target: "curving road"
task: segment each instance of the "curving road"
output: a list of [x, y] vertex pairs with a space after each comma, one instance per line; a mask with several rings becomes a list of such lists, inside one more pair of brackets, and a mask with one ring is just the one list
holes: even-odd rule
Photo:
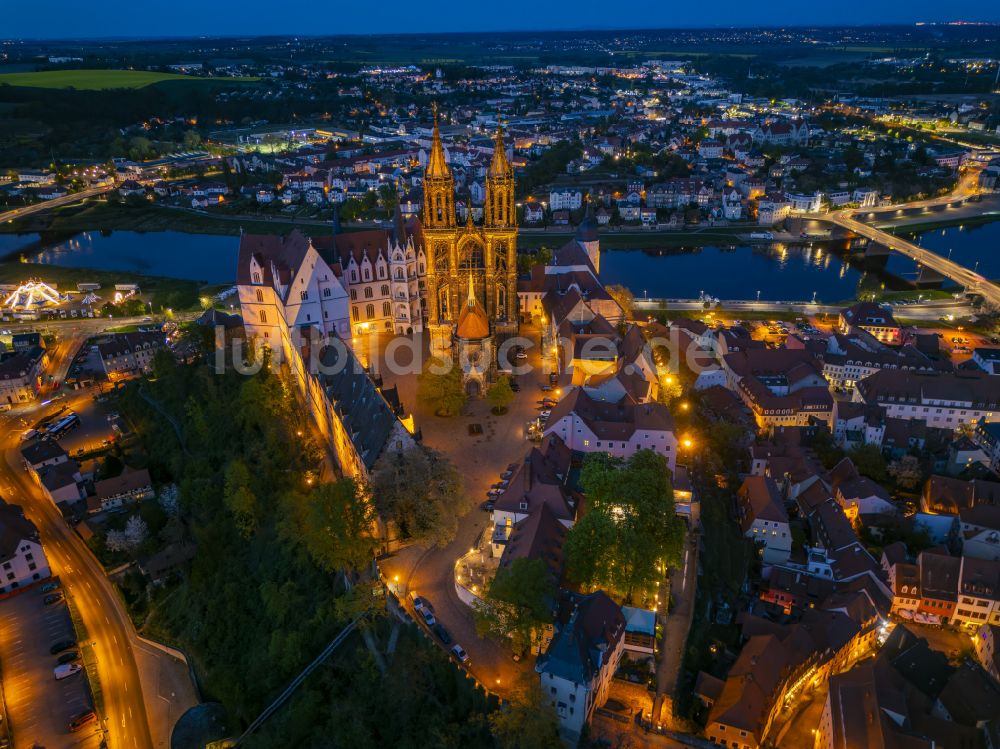
[[[42, 543], [54, 575], [60, 576], [64, 587], [71, 596], [94, 646], [100, 683], [104, 696], [105, 714], [101, 716], [108, 732], [110, 749], [153, 749], [154, 745], [148, 723], [139, 674], [134, 653], [136, 634], [119, 597], [100, 565], [78, 535], [71, 529], [58, 510], [44, 495], [24, 468], [19, 451], [19, 434], [36, 415], [37, 406], [0, 415], [0, 494], [23, 507], [28, 518], [38, 527]], [[77, 329], [72, 339], [54, 348], [51, 370], [59, 382], [63, 380], [73, 355], [88, 333]], [[86, 392], [67, 398], [65, 405], [72, 407], [75, 402], [90, 398]]]
[[105, 193], [116, 188], [114, 183], [106, 185], [93, 187], [61, 197], [24, 206], [9, 210], [0, 214], [0, 222], [8, 222], [35, 213], [66, 205]]

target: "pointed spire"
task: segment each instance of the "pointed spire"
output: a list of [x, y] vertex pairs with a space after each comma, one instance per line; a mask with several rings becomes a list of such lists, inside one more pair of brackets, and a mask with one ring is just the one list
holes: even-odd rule
[[497, 121], [497, 128], [495, 138], [495, 145], [489, 172], [490, 176], [508, 176], [511, 170], [511, 167], [506, 154], [506, 147], [504, 141], [503, 127], [498, 112]]
[[425, 176], [430, 178], [439, 177], [451, 177], [445, 156], [443, 146], [441, 142], [438, 120], [438, 109], [436, 101], [433, 105], [434, 120], [431, 151], [428, 160]]
[[405, 225], [398, 199], [393, 214], [392, 234], [393, 232], [393, 238], [398, 245], [404, 246], [406, 242], [406, 234]]
[[471, 193], [468, 193], [466, 200], [466, 223], [467, 229], [471, 230], [475, 227], [473, 215], [473, 207]]
[[467, 299], [467, 306], [472, 307], [476, 305], [476, 299], [474, 289], [474, 285], [473, 276], [471, 272], [469, 275], [469, 291]]

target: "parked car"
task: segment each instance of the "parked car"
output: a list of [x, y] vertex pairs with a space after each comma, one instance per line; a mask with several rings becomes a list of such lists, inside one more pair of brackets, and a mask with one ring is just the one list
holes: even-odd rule
[[75, 640], [70, 639], [68, 640], [59, 641], [52, 645], [50, 649], [50, 654], [55, 655], [61, 652], [75, 647], [77, 644]]
[[46, 593], [59, 589], [60, 585], [59, 581], [53, 580], [40, 587], [40, 591]]
[[424, 607], [420, 612], [420, 616], [421, 615], [425, 623], [428, 627], [432, 628], [437, 624], [436, 620], [434, 616], [428, 608]]
[[70, 732], [75, 732], [80, 730], [88, 725], [97, 722], [97, 715], [92, 711], [88, 711], [81, 714], [72, 719], [69, 725]]
[[447, 646], [452, 643], [452, 638], [444, 626], [438, 623], [433, 628], [435, 633], [442, 643]]
[[469, 660], [469, 657], [467, 653], [460, 645], [456, 643], [450, 650], [450, 651], [457, 659], [460, 663], [467, 664]]
[[551, 415], [551, 410], [547, 409], [546, 410], [542, 410], [538, 416], [542, 419], [548, 419]]
[[79, 653], [76, 651], [71, 651], [64, 653], [57, 658], [57, 664], [61, 665], [62, 664], [73, 662], [79, 659]]
[[426, 605], [426, 601], [419, 596], [411, 592], [410, 595], [411, 602], [415, 610], [419, 612], [423, 610]]
[[482, 509], [487, 512], [492, 512], [494, 508], [495, 504], [494, 499], [490, 499], [482, 504]]
[[55, 592], [45, 596], [44, 595], [43, 602], [46, 605], [52, 605], [62, 601], [64, 596], [61, 592]]
[[77, 663], [67, 663], [65, 664], [60, 664], [53, 669], [54, 676], [56, 680], [62, 680], [82, 671], [82, 666]]

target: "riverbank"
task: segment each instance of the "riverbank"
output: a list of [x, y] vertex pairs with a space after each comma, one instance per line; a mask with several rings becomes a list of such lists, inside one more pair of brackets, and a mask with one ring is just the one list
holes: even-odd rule
[[242, 232], [268, 234], [285, 234], [296, 228], [296, 224], [288, 221], [256, 219], [252, 217], [214, 217], [174, 208], [149, 205], [134, 206], [110, 204], [105, 201], [90, 201], [82, 205], [73, 205], [30, 216], [0, 225], [0, 233], [39, 233], [45, 238], [67, 236], [88, 231], [134, 231], [141, 232], [174, 231], [199, 234], [237, 235]]
[[[652, 231], [603, 231], [599, 233], [602, 250], [608, 251], [644, 249], [654, 250], [707, 245], [747, 244], [739, 238], [754, 231], [754, 227], [741, 226], [739, 227], [711, 227], [682, 231]], [[564, 232], [533, 232], [522, 228], [518, 234], [518, 247], [522, 249], [536, 249], [541, 247], [558, 248], [575, 237], [575, 230], [571, 229]]]
[[996, 213], [982, 214], [975, 216], [952, 218], [945, 220], [914, 223], [905, 223], [891, 226], [881, 227], [884, 231], [896, 235], [918, 234], [942, 229], [953, 228], [957, 226], [968, 227], [973, 227], [991, 224], [1000, 220], [1000, 212]]

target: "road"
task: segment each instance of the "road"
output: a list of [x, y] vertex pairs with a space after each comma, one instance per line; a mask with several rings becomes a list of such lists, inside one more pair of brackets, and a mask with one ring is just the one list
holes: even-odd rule
[[[800, 301], [778, 302], [746, 300], [721, 300], [714, 311], [741, 312], [781, 313], [793, 312], [804, 315], [837, 314], [843, 309], [844, 305], [826, 305]], [[948, 315], [963, 317], [974, 313], [972, 305], [965, 301], [955, 300], [934, 300], [915, 304], [898, 306], [896, 311], [902, 316], [911, 319], [936, 320]], [[683, 311], [704, 311], [704, 301], [696, 299], [688, 300], [671, 299], [667, 300], [638, 298], [634, 301], [637, 312], [653, 312], [663, 310], [661, 304], [666, 303], [666, 310]]]
[[856, 234], [883, 245], [912, 259], [922, 266], [929, 268], [964, 287], [967, 293], [980, 294], [991, 306], [1000, 307], [1000, 288], [978, 273], [940, 255], [890, 233], [863, 223], [845, 214], [835, 214], [825, 219]]
[[12, 221], [35, 213], [70, 204], [103, 194], [115, 188], [114, 183], [102, 186], [94, 187], [61, 197], [9, 210], [0, 214], [0, 222]]
[[970, 270], [960, 264], [888, 232], [859, 220], [855, 216], [863, 216], [869, 219], [895, 211], [900, 215], [917, 210], [928, 211], [935, 208], [960, 206], [978, 194], [977, 187], [978, 171], [972, 168], [960, 180], [954, 191], [946, 196], [873, 209], [847, 209], [824, 215], [807, 216], [831, 223], [909, 257], [922, 266], [929, 268], [964, 287], [967, 292], [981, 295], [992, 307], [1000, 307], [1000, 288], [974, 270]]
[[[59, 511], [40, 491], [23, 467], [19, 449], [19, 434], [38, 411], [38, 405], [2, 415], [0, 422], [0, 450], [4, 454], [0, 464], [0, 493], [10, 500], [23, 506], [27, 517], [38, 527], [42, 543], [54, 574], [60, 576], [67, 593], [72, 596], [95, 650], [99, 677], [105, 701], [105, 726], [108, 730], [110, 749], [153, 749], [154, 745], [147, 720], [140, 679], [133, 648], [136, 641], [135, 631], [113, 586], [88, 548], [66, 522]], [[76, 348], [68, 343], [55, 346], [50, 369], [59, 381], [63, 380]], [[78, 328], [72, 340], [80, 341], [88, 334]], [[66, 405], [90, 395], [84, 394], [67, 400]]]

